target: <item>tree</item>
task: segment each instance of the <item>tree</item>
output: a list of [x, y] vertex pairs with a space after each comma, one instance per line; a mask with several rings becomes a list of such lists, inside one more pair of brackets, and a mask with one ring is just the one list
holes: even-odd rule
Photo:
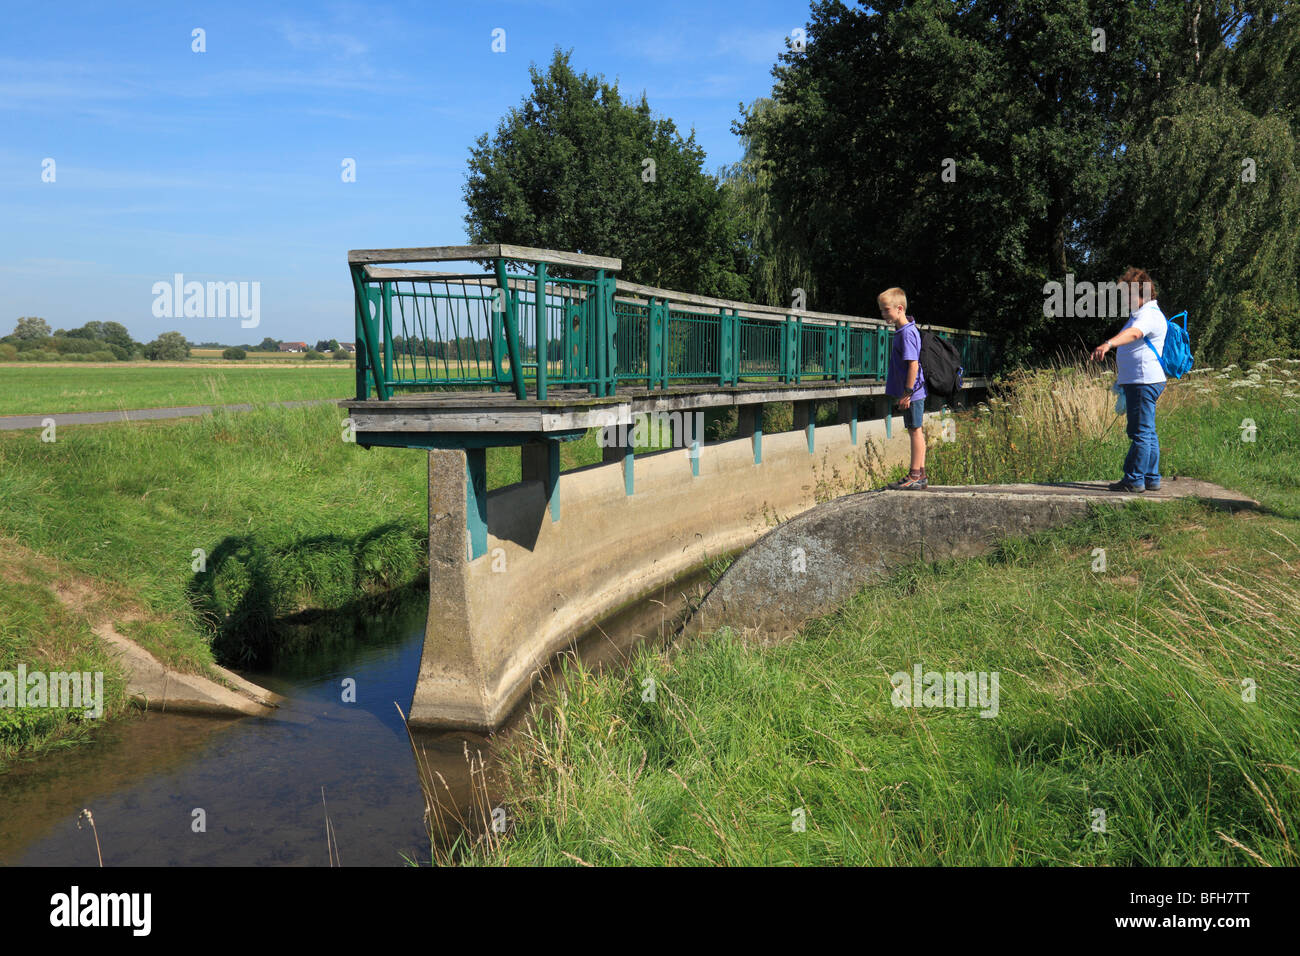
[[744, 295], [749, 285], [743, 273], [744, 253], [730, 196], [714, 176], [703, 172], [704, 153], [691, 134], [683, 139], [670, 119], [654, 117], [644, 94], [636, 104], [625, 103], [616, 85], [572, 69], [569, 54], [557, 50], [546, 72], [530, 66], [533, 91], [501, 121], [492, 140], [484, 133], [472, 149], [464, 195], [469, 210], [465, 218], [470, 243], [504, 242], [622, 258], [620, 277], [648, 284], [703, 293]]
[[66, 336], [70, 338], [80, 338], [92, 341], [104, 341], [104, 323], [96, 321], [92, 321], [86, 323], [83, 327], [66, 332]]
[[336, 351], [339, 347], [339, 342], [335, 339], [318, 340], [315, 346], [316, 351], [323, 353]]
[[19, 317], [13, 336], [21, 340], [34, 340], [51, 337], [51, 328], [44, 319], [37, 317]]
[[260, 351], [266, 351], [273, 352], [278, 351], [280, 340], [275, 340], [269, 337], [265, 337], [262, 341], [256, 348]]
[[248, 357], [244, 349], [236, 347], [225, 348], [222, 354], [223, 359], [230, 360], [244, 360]]
[[[797, 230], [791, 228], [785, 209], [772, 203], [771, 166], [765, 161], [756, 138], [737, 127], [744, 153], [740, 161], [724, 170], [724, 182], [734, 201], [741, 240], [748, 257], [746, 269], [750, 276], [751, 292], [754, 301], [770, 305], [791, 305], [795, 289], [803, 289], [806, 298], [816, 296], [816, 278], [811, 267], [811, 255]], [[770, 98], [760, 98], [744, 111], [746, 117], [778, 108]]]
[[181, 333], [174, 331], [163, 333], [147, 346], [146, 355], [151, 360], [176, 361], [188, 358], [190, 354], [190, 348], [186, 339]]
[[[1188, 310], [1194, 351], [1224, 360], [1250, 361], [1300, 350], [1300, 338], [1292, 342], [1258, 305], [1267, 302], [1279, 315], [1300, 304], [1300, 233], [1300, 148], [1283, 115], [1258, 116], [1245, 109], [1231, 90], [1187, 85], [1170, 98], [1146, 135], [1125, 152], [1118, 189], [1096, 226], [1107, 271], [1116, 273], [1132, 261], [1151, 270], [1161, 289], [1160, 302], [1167, 315]], [[1232, 151], [1225, 154], [1224, 143], [1232, 142]]]
[[[1120, 182], [1123, 152], [1148, 129], [1151, 116], [1178, 86], [1209, 75], [1229, 38], [1246, 30], [1233, 15], [1258, 3], [1157, 4], [1090, 0], [915, 0], [851, 9], [838, 2], [817, 2], [812, 9], [806, 49], [780, 55], [771, 110], [751, 110], [740, 125], [769, 177], [770, 203], [790, 234], [782, 247], [804, 250], [818, 291], [811, 308], [872, 314], [877, 292], [895, 284], [906, 288], [921, 320], [983, 327], [1006, 344], [1011, 359], [1036, 357], [1060, 345], [1089, 341], [1093, 322], [1043, 316], [1043, 284], [1077, 271], [1081, 278], [1114, 280], [1099, 273], [1097, 242], [1088, 227]], [[1094, 26], [1106, 30], [1103, 49]]]
[[102, 324], [102, 338], [111, 345], [115, 345], [129, 352], [134, 348], [136, 344], [125, 327], [121, 323], [110, 321]]

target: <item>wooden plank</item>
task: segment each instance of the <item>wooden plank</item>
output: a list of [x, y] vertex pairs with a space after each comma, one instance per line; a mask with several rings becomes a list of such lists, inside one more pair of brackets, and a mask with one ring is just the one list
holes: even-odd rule
[[789, 309], [672, 291], [625, 281], [620, 279], [616, 284], [618, 291], [649, 297], [665, 298], [671, 303], [706, 306], [710, 308], [733, 309], [740, 311], [743, 317], [777, 320], [789, 316], [801, 317], [830, 322], [846, 322], [856, 326], [876, 328], [886, 325], [882, 320], [841, 314], [816, 312], [807, 310]]
[[358, 435], [367, 432], [420, 432], [539, 433], [576, 430], [633, 423], [631, 405], [625, 403], [611, 408], [553, 412], [537, 408], [508, 414], [490, 410], [404, 410], [381, 414], [353, 410], [351, 417]]
[[[843, 314], [818, 312], [735, 301], [688, 293], [683, 293], [639, 284], [620, 279], [616, 283], [618, 291], [645, 297], [667, 298], [668, 302], [740, 310], [742, 317], [769, 319], [778, 319], [786, 315], [830, 322], [843, 322], [860, 327], [878, 328], [888, 324], [879, 319]], [[921, 327], [933, 330], [968, 334], [982, 338], [986, 333], [921, 322]]]
[[372, 264], [447, 261], [478, 261], [503, 258], [595, 269], [621, 270], [621, 259], [503, 244], [482, 244], [480, 245], [424, 247], [389, 249], [351, 250], [348, 254], [349, 264]]
[[[390, 281], [443, 281], [456, 280], [468, 285], [475, 285], [496, 288], [498, 283], [495, 277], [484, 274], [478, 275], [432, 270], [402, 269], [391, 269], [380, 266], [365, 265], [364, 271], [368, 278]], [[590, 291], [585, 288], [564, 284], [560, 281], [547, 283], [547, 294], [585, 300]], [[527, 277], [511, 277], [508, 282], [511, 289], [533, 292], [535, 288], [535, 279]]]

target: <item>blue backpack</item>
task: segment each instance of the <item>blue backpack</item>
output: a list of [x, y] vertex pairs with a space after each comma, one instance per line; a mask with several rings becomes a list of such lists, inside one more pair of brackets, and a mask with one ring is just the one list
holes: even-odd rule
[[[1157, 352], [1149, 339], [1143, 339], [1156, 356], [1162, 369], [1168, 377], [1179, 379], [1192, 369], [1194, 362], [1187, 330], [1187, 313], [1185, 311], [1167, 320], [1167, 328], [1162, 352]], [[1183, 318], [1183, 325], [1179, 327], [1174, 320]]]

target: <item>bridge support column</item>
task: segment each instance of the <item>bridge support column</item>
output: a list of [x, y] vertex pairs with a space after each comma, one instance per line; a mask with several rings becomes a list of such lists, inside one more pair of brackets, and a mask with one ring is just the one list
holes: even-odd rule
[[794, 401], [793, 406], [793, 417], [795, 430], [804, 430], [806, 434], [809, 454], [814, 453], [815, 447], [815, 403], [811, 401]]
[[672, 432], [671, 445], [675, 448], [687, 448], [693, 476], [699, 477], [699, 459], [704, 427], [703, 420], [703, 412], [682, 411], [679, 419], [675, 414], [668, 418]]
[[[710, 467], [687, 483], [679, 454], [640, 456], [635, 496], [616, 499], [617, 475], [613, 468], [580, 469], [558, 477], [569, 506], [563, 522], [546, 521], [547, 485], [538, 477], [550, 474], [552, 451], [540, 442], [523, 453], [524, 474], [533, 479], [493, 491], [483, 511], [473, 485], [473, 452], [443, 449], [429, 452], [429, 609], [420, 669], [409, 718], [412, 727], [492, 731], [506, 718], [532, 686], [538, 669], [606, 616], [642, 598], [713, 557], [748, 545], [769, 531], [769, 513], [790, 517], [812, 507], [828, 490], [837, 496], [857, 489], [862, 447], [849, 444], [847, 429], [825, 429], [816, 455], [809, 455], [804, 434], [790, 432], [766, 436], [763, 467], [755, 467], [752, 442], [738, 439], [710, 445]], [[471, 512], [492, 519], [482, 556], [471, 560]], [[678, 433], [681, 451], [698, 450], [700, 435], [693, 414]], [[880, 450], [887, 466], [907, 462], [906, 441], [893, 440]], [[884, 429], [873, 423], [867, 433], [879, 438]], [[754, 408], [755, 433], [762, 423]]]
[[[485, 668], [470, 612], [471, 566], [467, 559], [472, 543], [472, 512], [476, 511], [470, 461], [473, 450], [429, 450], [428, 469], [429, 539], [429, 609], [421, 665], [411, 708], [412, 724], [490, 728], [491, 722]], [[486, 505], [486, 496], [477, 499]]]
[[859, 399], [852, 397], [838, 399], [837, 424], [850, 424], [851, 442], [857, 445], [857, 431], [859, 412]]
[[875, 400], [875, 411], [876, 417], [883, 419], [885, 423], [886, 438], [892, 438], [892, 413], [893, 399], [888, 396], [878, 396]]
[[521, 480], [526, 481], [540, 481], [544, 485], [552, 522], [559, 521], [561, 512], [559, 488], [560, 460], [560, 443], [557, 439], [528, 443], [521, 446]]
[[602, 463], [622, 461], [626, 495], [632, 495], [634, 491], [634, 426], [623, 427], [609, 426], [603, 431]]
[[466, 482], [466, 523], [468, 531], [469, 541], [467, 556], [470, 560], [481, 556], [486, 552], [487, 540], [487, 503], [486, 448], [471, 448], [464, 451]]
[[759, 403], [738, 406], [738, 423], [737, 438], [750, 438], [752, 444], [755, 464], [762, 464], [763, 414], [764, 404]]

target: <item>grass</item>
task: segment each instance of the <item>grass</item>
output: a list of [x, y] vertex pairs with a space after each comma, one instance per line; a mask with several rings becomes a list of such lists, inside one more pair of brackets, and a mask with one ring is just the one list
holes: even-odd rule
[[[568, 661], [556, 694], [504, 750], [502, 771], [513, 827], [505, 841], [459, 845], [456, 862], [499, 864], [623, 864], [1296, 865], [1300, 796], [1300, 430], [1294, 371], [1275, 368], [1276, 383], [1235, 372], [1195, 376], [1170, 388], [1159, 409], [1167, 473], [1205, 478], [1252, 493], [1267, 510], [1229, 515], [1190, 501], [1098, 511], [1084, 523], [1028, 539], [1012, 539], [985, 559], [905, 567], [887, 582], [865, 588], [836, 613], [808, 623], [795, 641], [765, 649], [723, 633], [658, 651], [642, 648], [628, 671], [594, 674]], [[935, 482], [1090, 479], [1117, 473], [1126, 440], [1095, 406], [1108, 400], [1105, 378], [1078, 370], [1017, 377], [986, 408], [958, 420], [960, 442], [935, 446], [928, 468]], [[1000, 710], [993, 720], [967, 710], [893, 707], [889, 675], [920, 662], [926, 670], [1000, 673]], [[1257, 422], [1257, 442], [1243, 442], [1239, 426], [1246, 416]], [[657, 702], [642, 702], [641, 681], [656, 677]], [[1096, 547], [1107, 549], [1107, 571], [1092, 571]]]
[[[592, 675], [568, 664], [563, 693], [508, 752], [511, 834], [455, 857], [466, 862], [613, 862], [1291, 863], [1297, 817], [1296, 542], [1300, 542], [1300, 431], [1293, 364], [1202, 374], [1170, 388], [1160, 405], [1165, 472], [1208, 478], [1256, 496], [1269, 511], [1232, 517], [1185, 504], [1158, 510], [1148, 506], [1005, 547], [987, 560], [904, 569], [890, 583], [866, 589], [837, 614], [807, 625], [800, 640], [765, 650], [724, 635], [664, 652], [640, 651], [632, 671]], [[35, 432], [0, 433], [0, 670], [44, 660], [50, 669], [110, 669], [90, 631], [105, 618], [177, 668], [203, 670], [213, 654], [267, 653], [284, 618], [307, 609], [350, 609], [424, 577], [425, 457], [409, 449], [359, 449], [340, 441], [340, 410], [325, 406], [107, 426], [64, 426], [49, 445]], [[935, 482], [1052, 480], [1114, 476], [1126, 442], [1106, 408], [1105, 380], [1073, 372], [1021, 376], [984, 408], [958, 419], [958, 441], [933, 448], [928, 468]], [[888, 675], [918, 660], [935, 669], [998, 670], [1003, 677], [1000, 718], [890, 706]], [[0, 758], [83, 737], [86, 722], [49, 712], [11, 720], [0, 739]], [[488, 454], [490, 487], [518, 480], [518, 452], [504, 448]], [[597, 436], [561, 446], [565, 469], [599, 461]], [[658, 677], [658, 705], [641, 704], [641, 679]], [[1108, 574], [1088, 571], [1096, 546], [1108, 548]], [[110, 715], [125, 706], [121, 681], [110, 686]], [[1107, 810], [1108, 834], [1091, 831], [1093, 809]], [[1245, 677], [1259, 687], [1254, 704], [1240, 699]], [[806, 832], [790, 830], [795, 809], [805, 811]], [[1246, 417], [1254, 421], [1256, 442], [1241, 441]], [[194, 572], [195, 548], [205, 551], [206, 570]]]
[[[97, 672], [104, 673], [104, 719], [120, 714], [126, 707], [125, 682], [116, 665], [91, 633], [101, 611], [100, 602], [104, 597], [79, 584], [80, 599], [67, 600], [67, 593], [76, 577], [58, 563], [33, 554], [15, 541], [0, 540], [0, 671], [15, 675], [20, 663], [30, 671]], [[0, 772], [21, 753], [35, 755], [86, 738], [96, 722], [75, 709], [0, 707]]]
[[424, 455], [394, 448], [364, 451], [342, 440], [339, 409], [316, 406], [266, 409], [174, 421], [60, 428], [57, 442], [43, 443], [36, 432], [0, 432], [0, 532], [86, 576], [125, 589], [135, 601], [157, 613], [156, 627], [143, 627], [154, 649], [179, 668], [202, 670], [212, 659], [212, 640], [234, 661], [248, 660], [239, 648], [246, 638], [254, 647], [266, 647], [276, 619], [300, 610], [337, 608], [421, 578], [427, 560], [426, 467]]
[[[329, 406], [274, 408], [167, 421], [60, 427], [55, 443], [41, 442], [39, 431], [0, 432], [0, 536], [22, 543], [27, 560], [47, 559], [111, 595], [98, 614], [173, 668], [203, 672], [215, 661], [238, 666], [269, 660], [310, 640], [329, 638], [319, 612], [374, 613], [423, 585], [427, 566], [427, 458], [417, 450], [377, 448], [365, 451], [341, 440], [342, 411]], [[489, 450], [489, 486], [495, 488], [520, 480], [518, 449]], [[562, 467], [569, 469], [601, 461], [597, 434], [594, 430], [581, 440], [562, 444]], [[0, 601], [0, 616], [15, 613], [6, 601]]]
[[128, 363], [113, 365], [70, 365], [53, 367], [40, 363], [0, 364], [0, 415], [38, 414], [42, 415], [209, 404], [260, 403], [349, 397], [355, 390], [355, 373], [347, 363], [320, 363], [306, 366], [280, 367], [273, 365], [163, 365]]

